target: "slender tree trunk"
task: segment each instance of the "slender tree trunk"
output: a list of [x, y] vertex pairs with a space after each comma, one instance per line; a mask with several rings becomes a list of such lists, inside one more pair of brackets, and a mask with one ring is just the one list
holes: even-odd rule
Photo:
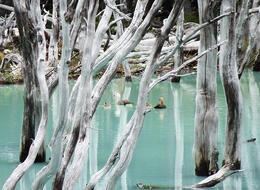
[[[179, 17], [177, 21], [176, 38], [177, 43], [180, 44], [182, 41], [183, 36], [184, 32], [183, 23], [184, 25], [184, 10], [182, 10]], [[174, 68], [178, 68], [183, 62], [184, 58], [183, 47], [182, 45], [176, 52], [176, 54], [174, 56]], [[182, 78], [178, 76], [174, 76], [173, 78], [172, 76], [171, 82], [180, 82], [180, 78]]]
[[[235, 23], [235, 14], [232, 14], [231, 16], [223, 18], [221, 23], [220, 36], [221, 40], [227, 40], [229, 41], [220, 48], [220, 72], [221, 78], [224, 88], [227, 104], [227, 119], [225, 139], [225, 146], [222, 164], [232, 164], [232, 169], [240, 169], [241, 163], [241, 137], [242, 115], [242, 98], [241, 94], [239, 81], [238, 77], [236, 59], [236, 54]], [[235, 11], [236, 0], [223, 0], [221, 9], [222, 13], [226, 12]]]
[[[70, 47], [69, 24], [66, 22], [64, 17], [60, 17], [62, 18], [62, 36], [63, 40], [62, 55], [59, 66], [59, 90], [60, 94], [59, 101], [59, 112], [58, 122], [55, 131], [55, 137], [50, 144], [51, 154], [51, 160], [48, 165], [44, 167], [38, 172], [34, 181], [32, 185], [32, 190], [38, 190], [42, 189], [48, 180], [55, 174], [58, 169], [60, 165], [61, 159], [60, 155], [62, 151], [62, 139], [64, 130], [67, 123], [67, 115], [68, 101], [67, 101], [69, 93], [68, 80], [68, 72], [69, 68], [67, 63], [70, 62], [71, 51]], [[61, 5], [61, 15], [63, 15], [66, 11], [67, 6], [66, 1], [60, 1]], [[55, 7], [57, 6], [58, 1], [54, 1]], [[55, 55], [53, 64], [56, 63], [55, 59]], [[53, 54], [56, 55], [54, 50]]]
[[[130, 82], [132, 82], [132, 80], [130, 68], [129, 64], [127, 60], [124, 60], [122, 63], [125, 75], [125, 81]], [[117, 22], [117, 39], [123, 34], [124, 30], [124, 26], [122, 21], [121, 20]], [[127, 5], [123, 6], [122, 5], [121, 10], [124, 12], [126, 12], [127, 8], [126, 6]], [[121, 17], [117, 14], [119, 13], [114, 13], [114, 15], [115, 19], [119, 19]]]
[[[194, 147], [193, 151], [195, 164], [195, 171], [196, 175], [203, 176], [207, 176], [216, 173], [218, 170], [218, 163], [217, 165], [218, 157], [217, 143], [218, 127], [218, 115], [216, 97], [216, 82], [217, 60], [217, 50], [214, 50], [199, 59], [197, 71], [197, 90], [196, 101], [195, 124], [195, 128]], [[217, 41], [217, 27], [215, 23], [213, 23], [200, 31], [200, 47], [199, 52], [202, 52], [215, 45]], [[210, 19], [214, 18], [213, 12], [214, 8], [210, 0], [198, 0], [199, 13], [200, 23], [203, 23]]]

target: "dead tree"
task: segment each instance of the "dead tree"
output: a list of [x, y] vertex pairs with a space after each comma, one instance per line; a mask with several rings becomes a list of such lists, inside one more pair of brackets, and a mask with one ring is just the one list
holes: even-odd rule
[[[236, 56], [235, 20], [235, 14], [233, 13], [231, 16], [223, 18], [221, 23], [220, 34], [220, 38], [223, 40], [228, 40], [228, 42], [220, 48], [220, 72], [221, 78], [224, 88], [225, 95], [227, 103], [227, 118], [225, 140], [225, 146], [223, 158], [223, 165], [228, 164], [232, 164], [232, 169], [240, 169], [241, 163], [241, 137], [242, 115], [242, 99], [239, 82], [237, 69]], [[222, 13], [233, 11], [234, 12], [235, 10], [236, 1], [232, 0], [223, 0], [221, 10]]]
[[[115, 165], [111, 172], [108, 176], [107, 183], [105, 189], [110, 190], [115, 189], [116, 185], [118, 179], [127, 168], [131, 160], [133, 153], [134, 148], [137, 142], [139, 136], [142, 130], [142, 127], [146, 111], [146, 101], [148, 97], [150, 90], [149, 90], [152, 74], [157, 65], [160, 57], [160, 53], [164, 43], [168, 36], [171, 29], [176, 22], [179, 14], [183, 6], [184, 1], [175, 1], [174, 7], [171, 12], [167, 20], [165, 25], [161, 28], [161, 32], [158, 36], [154, 45], [154, 47], [141, 80], [140, 84], [136, 109], [127, 125], [126, 136], [122, 136], [122, 137], [118, 144], [122, 143], [123, 149], [120, 154], [120, 157], [118, 161]], [[88, 183], [86, 189], [91, 189], [92, 188]], [[99, 172], [103, 172], [101, 169]], [[150, 8], [153, 9], [153, 6]], [[124, 139], [124, 141], [121, 140]]]
[[[179, 17], [177, 22], [176, 33], [176, 39], [177, 43], [181, 43], [184, 33], [184, 26], [183, 28], [184, 22], [184, 10], [182, 10]], [[184, 53], [182, 45], [176, 52], [175, 56], [174, 57], [174, 68], [178, 68], [183, 62], [184, 58]], [[180, 77], [176, 76], [171, 79], [172, 82], [180, 82]]]
[[[207, 176], [216, 173], [218, 169], [218, 163], [217, 165], [218, 157], [217, 143], [218, 127], [218, 114], [216, 98], [216, 82], [217, 60], [217, 50], [213, 50], [205, 56], [199, 59], [197, 71], [197, 88], [196, 101], [195, 124], [195, 132], [193, 152], [195, 164], [195, 171], [196, 175], [203, 176]], [[217, 27], [216, 23], [212, 23], [212, 24], [205, 28], [200, 31], [200, 47], [199, 52], [204, 51], [210, 47], [214, 46], [217, 42]], [[213, 18], [214, 18], [214, 3], [208, 0], [202, 0], [198, 2], [200, 23], [202, 23]]]
[[[17, 23], [21, 39], [21, 48], [24, 59], [25, 87], [25, 105], [23, 123], [22, 149], [26, 148], [29, 149], [24, 151], [29, 154], [24, 157], [24, 153], [22, 151], [21, 157], [23, 161], [12, 173], [4, 185], [3, 189], [9, 190], [14, 188], [17, 182], [34, 162], [38, 152], [44, 141], [48, 117], [48, 101], [49, 103], [48, 90], [45, 75], [45, 66], [46, 48], [44, 32], [44, 26], [45, 24], [43, 18], [40, 13], [39, 1], [35, 1], [29, 4], [27, 1], [14, 1], [15, 9], [15, 13], [17, 18]], [[30, 130], [34, 131], [35, 124], [38, 126], [35, 140], [28, 139], [29, 134], [34, 137]], [[40, 154], [42, 161], [45, 155]]]
[[[37, 69], [39, 62], [39, 56], [44, 57], [43, 54], [47, 51], [45, 50], [41, 52], [38, 48], [42, 46], [42, 48], [46, 47], [45, 36], [38, 34], [43, 31], [44, 24], [42, 20], [40, 13], [36, 13], [37, 4], [29, 5], [34, 7], [25, 6], [26, 1], [19, 3], [14, 3], [15, 7], [15, 11], [17, 23], [19, 29], [20, 37], [21, 50], [23, 54], [24, 60], [24, 66], [23, 68], [25, 88], [24, 101], [24, 107], [22, 128], [22, 132], [20, 150], [20, 161], [23, 162], [26, 158], [29, 152], [29, 149], [32, 143], [35, 138], [36, 133], [41, 120], [42, 109], [41, 100], [37, 97], [40, 97], [40, 87], [39, 80], [37, 76]], [[35, 162], [45, 162], [45, 147], [43, 142]], [[31, 9], [34, 9], [34, 13], [33, 11], [27, 12]], [[41, 61], [45, 61], [45, 58], [44, 59]], [[39, 25], [42, 24], [43, 26]]]

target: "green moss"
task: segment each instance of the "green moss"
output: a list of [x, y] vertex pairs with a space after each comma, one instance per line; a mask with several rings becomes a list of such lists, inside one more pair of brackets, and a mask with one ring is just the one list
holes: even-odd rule
[[184, 22], [192, 22], [199, 23], [199, 17], [198, 12], [194, 11], [190, 12], [184, 12]]
[[9, 73], [3, 73], [2, 75], [5, 80], [6, 81], [10, 83], [12, 83], [16, 80], [15, 79], [14, 75], [13, 75]]

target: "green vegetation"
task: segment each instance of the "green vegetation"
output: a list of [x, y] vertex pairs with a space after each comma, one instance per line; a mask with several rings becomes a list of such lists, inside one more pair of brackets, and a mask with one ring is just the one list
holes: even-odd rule
[[192, 22], [199, 23], [199, 17], [198, 12], [194, 11], [190, 12], [185, 11], [184, 14], [184, 20], [185, 24], [187, 22]]

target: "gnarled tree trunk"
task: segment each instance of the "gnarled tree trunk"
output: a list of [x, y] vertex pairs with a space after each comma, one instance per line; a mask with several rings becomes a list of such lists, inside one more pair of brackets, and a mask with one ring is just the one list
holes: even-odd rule
[[[217, 143], [218, 127], [218, 115], [216, 99], [216, 82], [217, 60], [217, 50], [210, 51], [211, 52], [199, 59], [197, 71], [197, 90], [196, 101], [195, 124], [195, 132], [193, 152], [194, 156], [195, 166], [195, 171], [196, 175], [203, 176], [207, 176], [216, 173], [218, 169], [218, 163], [217, 165], [218, 157]], [[200, 31], [200, 47], [199, 52], [202, 52], [215, 45], [217, 41], [217, 27], [215, 23], [213, 23]], [[200, 23], [202, 23], [214, 18], [213, 12], [214, 8], [210, 0], [199, 0], [198, 2]]]
[[[35, 161], [37, 154], [45, 139], [46, 129], [48, 118], [48, 105], [49, 101], [48, 90], [45, 75], [45, 71], [46, 45], [44, 33], [44, 23], [40, 14], [40, 1], [34, 1], [30, 4], [26, 1], [22, 0], [18, 0], [14, 1], [16, 18], [17, 18], [17, 23], [21, 39], [21, 48], [25, 64], [24, 68], [25, 80], [25, 100], [30, 104], [25, 105], [25, 110], [23, 128], [24, 132], [23, 135], [29, 135], [25, 133], [30, 132], [26, 125], [28, 121], [31, 127], [35, 127], [31, 125], [38, 124], [38, 129], [34, 140], [28, 138], [25, 142], [30, 143], [30, 147], [27, 143], [26, 148], [30, 148], [27, 152], [28, 156], [21, 157], [25, 160], [17, 166], [5, 183], [3, 189], [5, 190], [14, 189], [19, 180]], [[45, 155], [41, 154], [41, 162]], [[33, 115], [27, 111], [32, 111], [34, 115]]]
[[[223, 18], [221, 23], [220, 38], [223, 40], [227, 40], [229, 41], [220, 48], [220, 72], [221, 78], [224, 88], [227, 104], [227, 119], [225, 139], [225, 148], [223, 158], [223, 165], [228, 164], [232, 164], [232, 169], [240, 169], [241, 163], [241, 137], [242, 115], [242, 99], [239, 82], [237, 69], [236, 58], [236, 54], [235, 23], [235, 14], [232, 14], [231, 16]], [[221, 9], [222, 13], [226, 12], [235, 11], [236, 0], [223, 0]]]
[[[28, 7], [23, 9], [22, 3], [19, 5], [15, 4], [16, 6], [15, 11], [17, 24], [19, 29], [20, 37], [20, 42], [24, 60], [24, 64], [23, 68], [25, 89], [24, 96], [24, 107], [22, 127], [22, 132], [20, 148], [20, 162], [23, 162], [26, 158], [29, 152], [29, 149], [35, 137], [37, 130], [39, 124], [41, 119], [41, 100], [39, 99], [40, 95], [40, 88], [38, 78], [36, 75], [37, 71], [37, 64], [40, 54], [45, 52], [39, 52], [37, 48], [39, 41], [37, 34], [37, 23], [36, 15], [33, 15], [32, 11], [29, 13]], [[45, 162], [45, 148], [44, 141], [41, 147], [35, 160], [35, 162]]]

